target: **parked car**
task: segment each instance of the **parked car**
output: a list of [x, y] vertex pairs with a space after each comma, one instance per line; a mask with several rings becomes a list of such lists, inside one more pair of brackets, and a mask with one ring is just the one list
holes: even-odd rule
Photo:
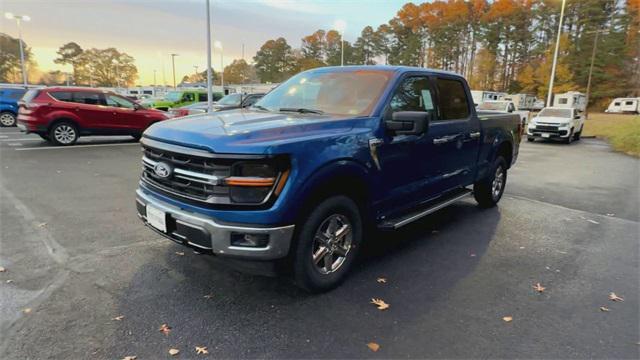
[[495, 206], [503, 194], [509, 169], [517, 159], [522, 123], [517, 115], [476, 112], [466, 79], [456, 74], [419, 68], [382, 66], [320, 67], [294, 76], [266, 95], [251, 108], [169, 120], [148, 129], [143, 135], [143, 168], [136, 199], [138, 215], [152, 230], [178, 243], [206, 253], [229, 258], [266, 274], [279, 264], [291, 269], [297, 284], [310, 291], [323, 291], [336, 287], [345, 277], [365, 240], [364, 231], [370, 228], [393, 231], [472, 194], [482, 207]]
[[611, 113], [623, 113], [640, 114], [640, 98], [615, 98], [604, 112]]
[[527, 130], [527, 140], [531, 142], [537, 138], [548, 139], [558, 139], [562, 140], [568, 144], [575, 140], [580, 140], [584, 124], [584, 117], [576, 108], [568, 108], [546, 107], [539, 112], [532, 120], [529, 124]]
[[518, 108], [513, 101], [505, 100], [498, 101], [487, 101], [480, 104], [477, 107], [478, 110], [495, 111], [505, 112], [517, 114], [521, 117], [522, 127], [524, 129], [529, 120], [530, 115], [530, 111], [522, 110], [518, 109]]
[[18, 106], [17, 102], [24, 94], [27, 90], [24, 88], [14, 88], [4, 87], [0, 89], [0, 126], [7, 127], [12, 127], [16, 125], [17, 120]]
[[[256, 103], [256, 102], [265, 95], [261, 93], [251, 94], [243, 94], [237, 93], [224, 96], [223, 98], [213, 104], [212, 109], [214, 112], [230, 110], [249, 107]], [[196, 114], [206, 113], [208, 104], [207, 102], [199, 102], [193, 104], [169, 110], [170, 116], [173, 117], [179, 117]]]
[[[158, 98], [146, 99], [141, 102], [144, 106], [160, 110], [167, 111], [172, 108], [176, 108], [195, 103], [196, 102], [207, 102], [207, 90], [176, 90], [174, 91], [170, 91], [162, 98]], [[222, 98], [222, 93], [213, 93], [213, 101], [216, 101]]]
[[30, 89], [19, 102], [18, 127], [26, 133], [36, 133], [44, 139], [58, 145], [73, 145], [80, 136], [101, 135], [129, 135], [139, 139], [144, 130], [154, 123], [168, 118], [165, 112], [153, 109], [148, 109], [122, 96], [112, 92], [89, 88], [52, 87], [40, 89]]

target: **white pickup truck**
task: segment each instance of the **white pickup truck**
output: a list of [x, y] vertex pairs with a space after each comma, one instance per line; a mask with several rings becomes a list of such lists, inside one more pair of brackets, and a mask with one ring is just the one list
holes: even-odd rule
[[584, 116], [575, 108], [569, 108], [547, 107], [541, 111], [532, 119], [527, 128], [527, 140], [532, 143], [536, 138], [549, 139], [560, 139], [569, 144], [574, 140], [579, 140], [584, 126]]
[[513, 101], [501, 100], [496, 101], [486, 101], [481, 103], [477, 106], [477, 110], [506, 112], [510, 113], [519, 114], [523, 128], [525, 128], [530, 116], [530, 111], [523, 110], [519, 110], [516, 106]]

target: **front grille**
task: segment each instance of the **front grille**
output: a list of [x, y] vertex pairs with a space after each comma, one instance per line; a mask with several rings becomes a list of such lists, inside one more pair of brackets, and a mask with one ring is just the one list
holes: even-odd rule
[[553, 126], [537, 125], [536, 127], [535, 125], [535, 130], [542, 131], [558, 132], [558, 128], [557, 126]]
[[[223, 185], [221, 180], [231, 175], [231, 162], [227, 159], [216, 159], [200, 157], [189, 154], [183, 154], [144, 146], [143, 151], [143, 167], [142, 180], [147, 184], [161, 191], [169, 194], [203, 202], [221, 204], [229, 204], [229, 188]], [[165, 178], [159, 176], [154, 172], [154, 167], [159, 161], [169, 164], [173, 169], [173, 174]]]

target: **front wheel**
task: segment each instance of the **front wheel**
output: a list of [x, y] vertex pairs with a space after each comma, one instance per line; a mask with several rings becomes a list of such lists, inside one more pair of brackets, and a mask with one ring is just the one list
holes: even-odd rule
[[582, 134], [583, 127], [581, 127], [579, 131], [574, 134], [574, 139], [572, 140], [576, 141], [579, 141], [581, 137], [581, 132]]
[[528, 142], [534, 142], [535, 140], [535, 138], [534, 137], [528, 136], [527, 139]]
[[574, 136], [574, 131], [572, 128], [569, 135], [564, 141], [566, 144], [571, 144], [573, 140]]
[[359, 208], [353, 200], [346, 196], [338, 195], [329, 198], [323, 201], [301, 222], [297, 237], [297, 244], [294, 254], [293, 264], [294, 278], [297, 285], [310, 292], [318, 292], [327, 291], [339, 285], [345, 278], [355, 259], [361, 243], [363, 227]]
[[0, 113], [0, 125], [4, 127], [11, 127], [16, 126], [17, 121], [16, 119], [16, 115], [10, 112], [4, 112]]
[[474, 196], [480, 207], [487, 208], [495, 206], [499, 201], [503, 195], [506, 184], [507, 176], [507, 166], [506, 162], [502, 156], [498, 156], [494, 162], [491, 172], [485, 179], [479, 181], [474, 184]]

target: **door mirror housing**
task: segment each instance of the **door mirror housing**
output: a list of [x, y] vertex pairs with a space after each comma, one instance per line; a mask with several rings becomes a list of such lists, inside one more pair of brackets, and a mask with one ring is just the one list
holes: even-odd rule
[[575, 114], [574, 119], [578, 120], [582, 117], [580, 115], [576, 115]]
[[385, 120], [385, 126], [388, 130], [392, 131], [397, 135], [421, 135], [427, 133], [430, 121], [432, 116], [432, 112], [412, 111], [400, 111], [392, 113], [392, 120]]
[[141, 105], [142, 104], [136, 103], [134, 102], [133, 107], [134, 110], [140, 110], [145, 108]]

